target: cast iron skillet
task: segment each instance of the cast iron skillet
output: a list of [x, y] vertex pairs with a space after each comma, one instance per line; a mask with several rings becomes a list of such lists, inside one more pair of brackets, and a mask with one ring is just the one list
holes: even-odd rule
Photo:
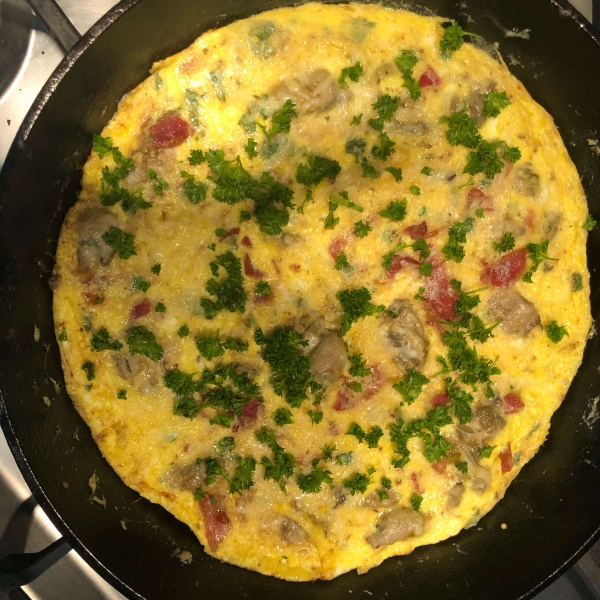
[[[76, 201], [83, 164], [90, 151], [92, 134], [100, 131], [117, 107], [118, 99], [145, 78], [152, 62], [186, 47], [203, 31], [261, 11], [287, 4], [287, 0], [125, 0], [99, 22], [63, 61], [34, 104], [9, 155], [0, 179], [0, 419], [14, 455], [37, 500], [72, 546], [115, 587], [129, 597], [149, 599], [271, 597], [330, 599], [353, 597], [376, 598], [511, 599], [531, 597], [566, 569], [600, 533], [600, 449], [597, 426], [590, 417], [591, 399], [600, 395], [598, 335], [589, 340], [581, 367], [561, 408], [553, 417], [550, 437], [533, 461], [525, 467], [500, 504], [475, 527], [437, 545], [420, 548], [402, 560], [390, 559], [361, 577], [354, 571], [329, 582], [291, 584], [225, 564], [206, 556], [188, 527], [125, 486], [104, 460], [65, 392], [54, 332], [48, 283], [60, 226], [68, 208]], [[587, 142], [600, 132], [600, 41], [564, 0], [494, 0], [462, 2], [447, 0], [423, 0], [425, 6], [397, 1], [388, 4], [451, 17], [491, 42], [498, 42], [511, 70], [555, 119], [584, 183], [592, 215], [600, 212], [600, 157]], [[593, 315], [598, 317], [600, 298], [596, 262], [600, 249], [600, 237], [593, 232], [589, 244]], [[100, 478], [96, 497], [106, 500], [106, 507], [90, 500], [88, 481], [93, 472]], [[192, 551], [193, 563], [185, 566], [173, 556], [177, 549]], [[504, 31], [531, 29], [530, 40], [504, 36]], [[44, 395], [52, 400], [49, 408], [41, 401]], [[34, 340], [34, 326], [40, 330], [39, 342]]]

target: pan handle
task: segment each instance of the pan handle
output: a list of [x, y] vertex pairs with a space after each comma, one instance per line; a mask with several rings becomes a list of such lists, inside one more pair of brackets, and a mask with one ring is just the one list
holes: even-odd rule
[[46, 548], [38, 552], [33, 553], [11, 554], [0, 559], [0, 591], [8, 591], [28, 584], [33, 581], [67, 554], [71, 549], [65, 538], [60, 538]]
[[28, 4], [34, 12], [43, 23], [53, 38], [66, 54], [69, 52], [82, 37], [55, 0], [27, 0]]

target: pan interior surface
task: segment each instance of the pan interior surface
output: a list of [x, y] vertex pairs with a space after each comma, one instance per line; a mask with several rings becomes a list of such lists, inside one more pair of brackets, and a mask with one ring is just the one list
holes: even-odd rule
[[[582, 365], [562, 406], [553, 418], [550, 436], [537, 457], [526, 466], [501, 503], [474, 528], [436, 546], [420, 548], [400, 561], [391, 559], [362, 577], [353, 572], [330, 582], [292, 585], [218, 562], [204, 555], [191, 532], [159, 507], [137, 497], [105, 463], [64, 389], [51, 309], [51, 292], [47, 284], [60, 226], [80, 187], [81, 168], [90, 148], [92, 134], [101, 130], [115, 109], [118, 99], [145, 78], [152, 63], [185, 47], [207, 29], [284, 4], [271, 1], [246, 3], [141, 0], [96, 39], [66, 72], [32, 126], [28, 136], [13, 148], [0, 181], [2, 257], [0, 320], [0, 382], [3, 399], [2, 423], [38, 498], [59, 527], [85, 548], [84, 557], [131, 597], [166, 598], [203, 594], [217, 598], [243, 594], [251, 599], [265, 593], [294, 597], [337, 598], [352, 591], [367, 590], [376, 598], [392, 593], [449, 598], [518, 598], [530, 595], [578, 553], [599, 527], [600, 459], [591, 400], [599, 395], [597, 336], [589, 341]], [[600, 81], [583, 73], [579, 65], [600, 65], [599, 46], [559, 7], [544, 0], [481, 3], [465, 11], [460, 2], [430, 1], [425, 8], [410, 3], [401, 7], [451, 17], [490, 42], [497, 42], [512, 72], [524, 83], [533, 97], [553, 115], [582, 178], [592, 215], [598, 212], [600, 161], [594, 146], [600, 119], [588, 99], [598, 97]], [[593, 316], [598, 312], [595, 258], [599, 239], [592, 233], [589, 244]], [[182, 549], [192, 552], [192, 563], [184, 566], [176, 556]], [[530, 29], [529, 39], [505, 35]], [[94, 474], [97, 488], [90, 491], [89, 480]], [[44, 395], [52, 399], [50, 408], [41, 401]]]

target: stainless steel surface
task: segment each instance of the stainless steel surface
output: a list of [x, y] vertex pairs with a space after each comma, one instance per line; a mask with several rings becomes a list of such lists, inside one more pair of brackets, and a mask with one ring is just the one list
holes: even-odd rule
[[[0, 169], [3, 164], [8, 150], [27, 111], [45, 82], [63, 57], [60, 49], [44, 30], [39, 20], [33, 16], [23, 0], [0, 0]], [[45, 514], [37, 505], [20, 473], [4, 438], [0, 431], [0, 556], [15, 552], [34, 552], [42, 549], [58, 538], [59, 534]], [[75, 552], [71, 552], [33, 583], [22, 589], [32, 600], [120, 600], [124, 598], [91, 569]], [[600, 542], [579, 561], [577, 565], [537, 596], [535, 600], [600, 600]], [[80, 34], [84, 33], [115, 4], [117, 0], [57, 0]], [[590, 21], [592, 16], [592, 0], [570, 0], [571, 4]], [[24, 598], [20, 592], [16, 591], [7, 596], [10, 600]], [[41, 403], [50, 399], [36, 398]]]

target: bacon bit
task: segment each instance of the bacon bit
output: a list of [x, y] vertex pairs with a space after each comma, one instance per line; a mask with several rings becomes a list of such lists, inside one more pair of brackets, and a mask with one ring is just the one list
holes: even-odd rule
[[225, 232], [226, 233], [218, 239], [221, 243], [223, 241], [227, 238], [236, 235], [240, 233], [240, 229], [239, 227], [235, 227]]
[[409, 256], [402, 256], [395, 254], [392, 259], [391, 267], [387, 272], [388, 279], [393, 279], [397, 274], [397, 273], [403, 269], [405, 265], [415, 264], [418, 265], [419, 261]]
[[503, 406], [504, 414], [514, 414], [519, 412], [523, 410], [525, 406], [519, 395], [513, 393], [509, 393], [504, 396], [503, 401]]
[[446, 406], [448, 402], [448, 393], [444, 391], [444, 392], [439, 393], [432, 398], [431, 400], [431, 404], [433, 407], [440, 406]]
[[444, 472], [446, 468], [447, 464], [445, 459], [441, 459], [440, 461], [432, 463], [432, 467], [440, 474]]
[[419, 79], [418, 83], [421, 88], [432, 86], [437, 86], [441, 84], [442, 80], [437, 74], [432, 67], [428, 65], [427, 70], [423, 73]]
[[336, 260], [341, 252], [347, 244], [347, 239], [342, 237], [343, 238], [338, 238], [332, 241], [329, 246], [329, 252], [333, 259]]
[[252, 247], [252, 243], [248, 236], [244, 236], [241, 241], [242, 244], [248, 247]]
[[131, 310], [130, 315], [132, 319], [137, 319], [143, 317], [151, 312], [152, 308], [150, 301], [146, 298], [139, 303], [133, 306]]
[[418, 224], [411, 225], [405, 228], [404, 231], [408, 235], [414, 240], [417, 240], [424, 237], [428, 231], [427, 221], [424, 221]]
[[194, 56], [181, 63], [177, 70], [181, 73], [187, 74], [196, 69], [198, 60], [197, 56]]
[[88, 304], [98, 305], [103, 303], [105, 299], [104, 297], [99, 295], [92, 292], [85, 291], [82, 294]]
[[529, 208], [526, 212], [525, 217], [525, 223], [527, 228], [531, 231], [535, 231], [535, 213], [533, 209]]
[[264, 296], [260, 294], [255, 294], [254, 299], [255, 304], [270, 304], [274, 297], [274, 295], [272, 291], [269, 295], [265, 296]]
[[244, 428], [250, 426], [260, 417], [264, 414], [264, 408], [262, 402], [257, 398], [252, 398], [249, 402], [245, 403], [242, 408], [242, 416], [239, 420], [239, 425]]
[[245, 253], [244, 262], [244, 269], [245, 275], [252, 277], [258, 278], [262, 278], [265, 274], [263, 272], [253, 266], [252, 262], [249, 255]]
[[215, 552], [220, 544], [225, 539], [231, 528], [231, 523], [226, 511], [222, 504], [222, 498], [212, 495], [206, 494], [203, 500], [199, 501], [199, 505], [204, 519], [205, 532], [211, 551]]
[[449, 228], [444, 226], [434, 230], [428, 232], [424, 237], [428, 239], [435, 237], [441, 232], [446, 229]]
[[469, 189], [467, 196], [467, 210], [474, 206], [477, 208], [482, 208], [486, 212], [493, 212], [493, 207], [491, 203], [492, 199], [480, 189], [476, 187], [473, 187]]
[[277, 260], [276, 259], [272, 259], [272, 263], [274, 267], [275, 270], [280, 277], [281, 274], [281, 270]]
[[458, 297], [456, 292], [450, 284], [450, 275], [442, 262], [434, 265], [431, 275], [427, 278], [424, 295], [428, 306], [433, 312], [436, 317], [444, 321], [453, 321], [458, 319], [454, 309], [455, 303]]
[[186, 121], [176, 112], [169, 112], [162, 117], [159, 121], [150, 127], [150, 133], [153, 139], [153, 149], [169, 148], [177, 146], [181, 144], [191, 135], [192, 131], [190, 124]]
[[299, 264], [294, 263], [289, 265], [289, 269], [293, 271], [298, 272], [300, 271], [301, 267]]
[[525, 270], [527, 257], [525, 248], [520, 248], [502, 256], [498, 261], [486, 267], [481, 275], [480, 280], [484, 283], [490, 284], [495, 287], [500, 287], [507, 288], [512, 286], [521, 276]]
[[371, 365], [371, 374], [362, 381], [363, 390], [360, 392], [355, 392], [345, 385], [345, 383], [351, 379], [344, 377], [344, 384], [339, 391], [333, 407], [335, 411], [343, 411], [352, 408], [358, 404], [373, 397], [384, 386], [387, 381], [387, 377], [379, 365]]
[[511, 448], [510, 441], [505, 449], [501, 450], [498, 455], [500, 459], [501, 463], [501, 470], [503, 474], [510, 471], [513, 468], [514, 464]]
[[411, 473], [411, 480], [412, 480], [415, 491], [419, 494], [421, 494], [421, 488], [419, 482], [418, 476], [416, 472]]

